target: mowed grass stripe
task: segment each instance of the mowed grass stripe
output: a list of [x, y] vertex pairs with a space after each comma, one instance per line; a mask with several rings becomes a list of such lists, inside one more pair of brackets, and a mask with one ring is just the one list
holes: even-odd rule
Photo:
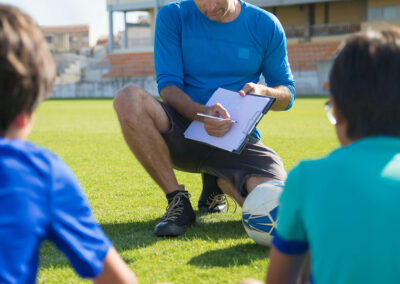
[[[95, 216], [111, 239], [123, 258], [137, 275], [141, 283], [153, 283], [159, 281], [168, 281], [176, 283], [235, 283], [239, 280], [248, 277], [264, 279], [268, 260], [268, 248], [257, 247], [247, 236], [241, 224], [241, 211], [212, 215], [198, 215], [197, 224], [183, 236], [175, 239], [156, 238], [153, 234], [153, 228], [165, 211], [166, 201], [162, 192], [132, 155], [124, 142], [111, 100], [48, 100], [41, 105], [37, 111], [34, 129], [29, 139], [41, 146], [49, 148], [65, 160], [75, 173], [87, 195]], [[334, 134], [334, 129], [327, 120], [323, 108], [326, 98], [298, 98], [290, 112], [270, 112], [263, 118], [258, 127], [263, 138], [263, 142], [281, 155], [287, 171], [300, 160], [319, 157], [328, 153], [338, 144]], [[39, 272], [39, 283], [86, 283], [76, 276], [64, 256], [51, 245], [46, 243], [41, 250], [41, 266]], [[201, 188], [200, 175], [180, 172], [176, 172], [179, 182], [185, 185], [192, 195], [192, 203], [196, 211]]]

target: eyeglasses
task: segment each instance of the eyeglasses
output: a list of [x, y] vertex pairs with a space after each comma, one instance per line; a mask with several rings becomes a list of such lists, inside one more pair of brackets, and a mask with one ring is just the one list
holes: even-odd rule
[[328, 100], [325, 104], [325, 108], [327, 116], [327, 117], [329, 121], [332, 125], [335, 125], [337, 121], [336, 120], [335, 116], [334, 115], [333, 108], [330, 101]]

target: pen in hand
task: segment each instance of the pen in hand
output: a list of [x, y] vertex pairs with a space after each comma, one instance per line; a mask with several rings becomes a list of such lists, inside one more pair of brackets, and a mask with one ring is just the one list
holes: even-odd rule
[[[220, 120], [224, 120], [225, 118], [218, 117], [204, 114], [202, 113], [197, 113], [198, 117], [199, 116], [215, 119]], [[230, 119], [232, 120], [229, 120], [233, 123], [237, 123], [238, 121]]]

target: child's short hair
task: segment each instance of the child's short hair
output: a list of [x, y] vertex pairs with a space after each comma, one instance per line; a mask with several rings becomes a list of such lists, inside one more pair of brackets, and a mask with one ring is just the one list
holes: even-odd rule
[[348, 124], [347, 134], [349, 138], [358, 139], [368, 136], [379, 135], [400, 136], [400, 28], [394, 28], [389, 30], [381, 31], [370, 30], [350, 37], [336, 57], [330, 76], [330, 83], [331, 93]]
[[20, 114], [24, 112], [31, 114], [38, 104], [47, 97], [51, 90], [55, 79], [55, 64], [46, 42], [40, 29], [29, 16], [14, 7], [4, 5], [0, 5], [0, 137], [4, 136], [5, 133], [14, 119]]

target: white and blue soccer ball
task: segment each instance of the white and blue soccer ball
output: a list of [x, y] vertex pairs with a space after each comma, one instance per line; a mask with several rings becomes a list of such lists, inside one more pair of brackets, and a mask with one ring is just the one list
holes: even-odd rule
[[242, 209], [242, 221], [247, 234], [258, 244], [264, 246], [270, 246], [273, 237], [276, 231], [279, 204], [279, 200], [284, 184], [279, 181], [269, 181], [261, 184], [254, 188], [249, 194], [245, 200]]

